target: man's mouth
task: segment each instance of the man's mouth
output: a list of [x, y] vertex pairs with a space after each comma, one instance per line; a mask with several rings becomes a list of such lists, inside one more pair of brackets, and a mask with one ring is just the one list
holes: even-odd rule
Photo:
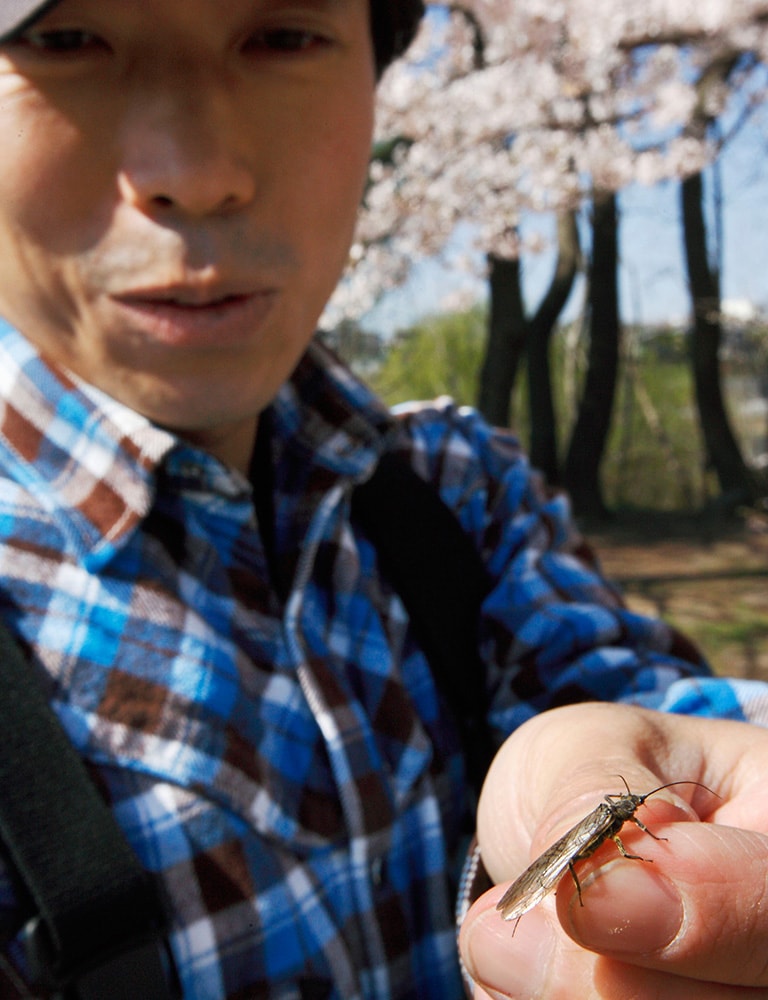
[[142, 333], [152, 342], [181, 346], [222, 346], [250, 341], [257, 333], [272, 310], [277, 294], [275, 289], [248, 290], [187, 286], [139, 289], [113, 296], [112, 301], [117, 304], [122, 317], [133, 331]]
[[185, 307], [214, 307], [232, 300], [241, 300], [251, 296], [268, 293], [269, 289], [207, 282], [205, 283], [175, 284], [134, 289], [114, 296], [119, 300], [128, 302], [155, 303], [174, 305]]
[[120, 297], [124, 302], [131, 304], [177, 308], [190, 311], [223, 308], [230, 305], [247, 301], [250, 297], [249, 293], [239, 293], [201, 299], [187, 298], [183, 296], [131, 296]]

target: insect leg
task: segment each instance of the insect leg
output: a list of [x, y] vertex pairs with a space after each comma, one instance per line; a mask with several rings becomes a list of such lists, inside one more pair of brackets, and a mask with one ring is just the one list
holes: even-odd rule
[[[652, 863], [652, 859], [647, 859], [641, 856], [628, 853], [619, 836], [616, 834], [612, 836], [612, 838], [616, 845], [621, 855], [625, 858], [629, 859], [646, 861]], [[659, 837], [654, 839], [660, 839]]]
[[576, 888], [580, 905], [583, 906], [582, 891], [580, 883], [574, 866], [573, 861], [568, 861], [568, 868]]
[[654, 839], [658, 841], [666, 841], [669, 839], [662, 837], [658, 836], [651, 831], [645, 824], [634, 816], [630, 817], [631, 821], [637, 825], [641, 830], [649, 835]]

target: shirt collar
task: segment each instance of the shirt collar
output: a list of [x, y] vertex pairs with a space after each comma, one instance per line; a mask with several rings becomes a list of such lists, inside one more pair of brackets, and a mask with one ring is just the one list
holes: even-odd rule
[[288, 458], [303, 466], [310, 465], [326, 474], [357, 481], [367, 478], [381, 453], [388, 436], [393, 433], [394, 422], [390, 411], [368, 387], [349, 371], [317, 336], [299, 363], [290, 380], [284, 385], [270, 409], [275, 438], [275, 459], [278, 465]]
[[[154, 502], [159, 467], [176, 466], [183, 451], [185, 468], [196, 468], [200, 488], [225, 496], [249, 487], [239, 475], [102, 392], [46, 361], [20, 333], [0, 320], [0, 461], [10, 478], [29, 491], [61, 527], [73, 555], [93, 570], [106, 563], [133, 533]], [[314, 341], [271, 407], [275, 462], [301, 469], [302, 488], [341, 477], [359, 482], [370, 474], [393, 423], [388, 409], [319, 342]]]

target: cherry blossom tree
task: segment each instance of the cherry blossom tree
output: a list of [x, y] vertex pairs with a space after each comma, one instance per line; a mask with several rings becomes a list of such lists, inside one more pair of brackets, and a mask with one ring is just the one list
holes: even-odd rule
[[[377, 147], [348, 276], [331, 307], [331, 316], [364, 313], [382, 292], [404, 281], [414, 260], [444, 253], [459, 222], [471, 225], [491, 282], [491, 322], [480, 400], [491, 419], [503, 418], [522, 345], [528, 346], [535, 425], [542, 439], [532, 447], [550, 475], [557, 472], [547, 365], [549, 334], [572, 285], [580, 259], [576, 213], [590, 212], [592, 255], [609, 262], [618, 224], [615, 194], [629, 183], [698, 176], [716, 157], [729, 132], [766, 98], [761, 70], [768, 62], [768, 0], [604, 0], [598, 7], [589, 0], [458, 0], [433, 7], [408, 58], [393, 66], [380, 85]], [[592, 362], [601, 369], [587, 374], [582, 406], [565, 466], [584, 480], [576, 483], [577, 502], [583, 509], [601, 507], [597, 472], [613, 396], [612, 374], [618, 354], [618, 318], [615, 267], [602, 262], [590, 270]], [[526, 315], [519, 289], [519, 260], [529, 249], [520, 238], [520, 217], [530, 209], [558, 214], [558, 264], [549, 290], [531, 316]]]

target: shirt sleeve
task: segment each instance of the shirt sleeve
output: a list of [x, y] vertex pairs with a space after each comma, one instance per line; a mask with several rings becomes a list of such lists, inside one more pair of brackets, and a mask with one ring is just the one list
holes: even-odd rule
[[529, 463], [515, 436], [491, 427], [473, 410], [455, 407], [447, 399], [431, 406], [408, 408], [405, 417], [417, 470], [433, 481], [479, 547], [493, 583], [481, 611], [482, 654], [489, 667], [489, 718], [499, 741], [528, 718], [552, 707], [588, 700], [627, 703], [667, 711], [764, 722], [768, 717], [768, 686], [758, 682], [740, 682], [711, 676], [710, 668], [694, 645], [666, 622], [635, 613], [627, 607], [619, 591], [602, 574], [599, 563], [575, 526], [569, 502], [564, 493], [550, 490]]

